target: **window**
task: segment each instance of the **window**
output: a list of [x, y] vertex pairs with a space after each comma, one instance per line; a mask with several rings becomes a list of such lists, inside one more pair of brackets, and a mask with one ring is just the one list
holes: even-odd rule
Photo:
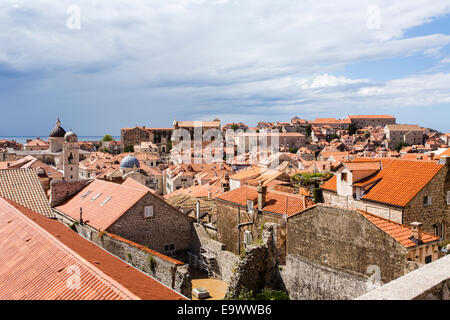
[[249, 213], [253, 213], [253, 201], [251, 200], [247, 200], [247, 212]]
[[103, 201], [100, 205], [102, 206], [106, 204], [108, 201], [112, 199], [112, 197], [109, 197]]
[[169, 244], [164, 246], [164, 251], [167, 252], [175, 251], [175, 245], [173, 244]]
[[424, 200], [423, 202], [424, 206], [428, 206], [432, 204], [432, 197], [430, 196], [426, 196], [425, 195]]
[[341, 173], [341, 181], [347, 182], [347, 173]]
[[154, 213], [153, 212], [153, 206], [146, 206], [144, 210], [144, 218], [149, 218], [153, 217]]
[[94, 201], [102, 195], [102, 193], [101, 193], [97, 194], [97, 195], [93, 197], [91, 201]]
[[450, 205], [450, 191], [447, 191], [447, 205]]
[[425, 264], [431, 263], [432, 261], [432, 256], [430, 255], [428, 256], [426, 256], [425, 259]]
[[440, 223], [438, 223], [433, 225], [434, 233], [437, 236], [442, 238], [444, 234], [444, 226], [443, 222], [442, 224]]
[[247, 245], [251, 245], [253, 241], [253, 239], [251, 231], [247, 230], [245, 231], [244, 232], [244, 243]]

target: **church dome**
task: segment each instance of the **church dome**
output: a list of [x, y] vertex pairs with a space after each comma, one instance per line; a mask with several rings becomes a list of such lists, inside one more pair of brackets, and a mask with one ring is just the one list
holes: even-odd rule
[[66, 132], [61, 126], [61, 121], [60, 123], [59, 117], [56, 123], [56, 126], [54, 127], [50, 133], [49, 137], [56, 138], [62, 138], [65, 136]]
[[121, 160], [120, 167], [121, 168], [131, 169], [135, 167], [137, 168], [140, 168], [140, 164], [138, 159], [133, 156], [129, 155], [125, 157]]
[[65, 134], [64, 137], [65, 141], [68, 142], [77, 142], [78, 140], [78, 136], [70, 130], [70, 131]]

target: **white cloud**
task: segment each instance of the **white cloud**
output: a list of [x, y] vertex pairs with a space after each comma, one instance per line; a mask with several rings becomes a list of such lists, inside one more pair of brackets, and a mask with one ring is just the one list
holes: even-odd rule
[[338, 77], [324, 73], [326, 74], [319, 75], [310, 80], [301, 80], [301, 87], [305, 89], [313, 89], [318, 88], [331, 87], [342, 86], [352, 84], [368, 82], [368, 79], [354, 80], [343, 77]]
[[[34, 72], [43, 76], [30, 79], [33, 94], [63, 96], [70, 92], [72, 99], [81, 99], [80, 103], [86, 105], [96, 104], [99, 97], [107, 95], [116, 103], [125, 103], [140, 106], [156, 102], [165, 105], [158, 112], [174, 113], [189, 108], [189, 116], [212, 112], [251, 118], [244, 115], [258, 112], [277, 115], [301, 110], [310, 111], [339, 106], [362, 106], [425, 105], [448, 102], [449, 77], [446, 73], [414, 76], [383, 82], [375, 82], [364, 76], [357, 80], [336, 71], [349, 64], [365, 60], [390, 58], [418, 54], [438, 56], [440, 49], [450, 43], [450, 36], [441, 33], [404, 38], [405, 30], [423, 24], [450, 12], [450, 0], [418, 0], [404, 1], [372, 0], [368, 1], [346, 0], [338, 2], [275, 0], [133, 0], [98, 1], [78, 0], [21, 0], [19, 8], [6, 1], [0, 2], [0, 44], [0, 65], [21, 73]], [[81, 30], [66, 29], [67, 7], [75, 4], [81, 8]], [[372, 5], [378, 7], [381, 19], [379, 28], [367, 28], [367, 8]], [[449, 63], [447, 57], [440, 62]]]

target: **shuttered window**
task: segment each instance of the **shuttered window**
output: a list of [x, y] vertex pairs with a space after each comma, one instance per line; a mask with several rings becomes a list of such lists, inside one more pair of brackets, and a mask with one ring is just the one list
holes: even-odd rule
[[144, 212], [144, 218], [149, 218], [153, 217], [153, 206], [146, 206]]

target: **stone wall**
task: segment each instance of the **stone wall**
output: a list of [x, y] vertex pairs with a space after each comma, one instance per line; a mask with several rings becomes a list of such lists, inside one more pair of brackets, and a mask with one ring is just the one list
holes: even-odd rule
[[396, 222], [402, 223], [403, 215], [403, 209], [378, 203], [362, 200], [356, 200], [351, 196], [340, 196], [335, 192], [323, 190], [324, 203], [338, 205], [344, 207], [359, 209]]
[[250, 245], [245, 248], [245, 252], [242, 253], [241, 258], [238, 262], [230, 284], [227, 290], [226, 297], [232, 299], [237, 299], [243, 288], [250, 290], [256, 293], [266, 288], [277, 289], [279, 286], [278, 268], [276, 246], [276, 235], [277, 224], [266, 223], [262, 236], [262, 245]]
[[318, 264], [296, 255], [287, 255], [286, 264], [280, 273], [283, 285], [292, 300], [346, 300], [355, 298], [365, 293], [372, 288], [367, 279], [360, 277]]
[[187, 297], [190, 298], [192, 289], [191, 278], [188, 270], [188, 266], [182, 262], [173, 259], [155, 251], [111, 233], [101, 232], [92, 228], [87, 225], [81, 225], [68, 218], [58, 214], [58, 220], [69, 226], [82, 236], [104, 249], [113, 255], [132, 265], [143, 272], [167, 286]]
[[369, 267], [376, 266], [380, 271], [381, 282], [386, 283], [405, 274], [407, 250], [395, 240], [370, 222], [355, 210], [320, 204], [301, 213], [288, 218], [287, 249], [288, 255], [297, 255], [324, 266], [364, 277]]
[[[261, 230], [263, 229], [260, 227], [266, 223], [273, 223], [282, 224], [282, 215], [270, 214], [265, 212], [250, 214], [247, 212], [245, 207], [234, 204], [227, 203], [223, 201], [217, 201], [217, 220], [218, 240], [225, 244], [226, 249], [238, 255], [240, 254], [244, 246], [243, 244], [245, 231], [251, 231], [253, 239], [261, 238], [262, 234]], [[240, 223], [241, 227], [237, 228]], [[284, 246], [284, 244], [280, 244], [280, 246]], [[282, 232], [280, 231], [280, 237]]]
[[205, 249], [215, 255], [217, 263], [216, 268], [213, 272], [214, 277], [222, 280], [229, 284], [234, 273], [234, 269], [238, 260], [238, 256], [229, 251], [225, 251], [225, 245], [217, 240], [217, 232], [214, 230], [208, 227], [198, 223], [194, 223], [194, 233], [191, 250], [194, 255], [200, 256], [200, 248]]
[[[437, 224], [443, 224], [447, 226], [444, 237], [445, 240], [450, 240], [450, 228], [448, 224], [449, 214], [450, 216], [449, 208], [446, 202], [446, 194], [447, 194], [450, 176], [448, 172], [450, 166], [444, 167], [407, 205], [404, 210], [403, 222], [401, 223], [408, 225], [412, 222], [417, 221], [423, 223], [423, 230], [434, 234], [437, 232], [433, 226]], [[424, 196], [432, 196], [432, 205], [424, 205]]]
[[[192, 222], [189, 218], [167, 203], [160, 197], [151, 193], [147, 193], [144, 197], [124, 214], [105, 231], [107, 231], [132, 241], [143, 245], [149, 248], [167, 255], [183, 258], [184, 253], [191, 248], [192, 232]], [[149, 218], [144, 218], [144, 210], [145, 206], [153, 206], [153, 217]], [[174, 244], [176, 248], [172, 251], [166, 251], [166, 245]]]
[[50, 184], [50, 205], [53, 207], [57, 206], [64, 202], [64, 201], [80, 191], [88, 185], [92, 180], [52, 180]]
[[448, 255], [432, 263], [423, 266], [416, 270], [385, 285], [357, 298], [359, 300], [450, 300], [450, 255]]

